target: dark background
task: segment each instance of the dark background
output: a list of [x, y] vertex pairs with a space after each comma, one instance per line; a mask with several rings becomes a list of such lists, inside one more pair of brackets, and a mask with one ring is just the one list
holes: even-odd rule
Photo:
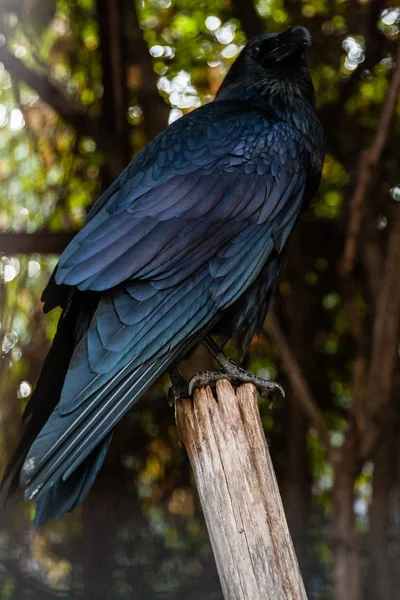
[[[280, 31], [290, 25], [305, 25], [314, 36], [310, 57], [319, 113], [326, 133], [328, 151], [321, 187], [313, 207], [303, 216], [292, 238], [272, 315], [250, 348], [245, 365], [258, 374], [277, 378], [287, 390], [287, 398], [259, 404], [302, 573], [311, 599], [390, 600], [400, 599], [400, 444], [399, 440], [400, 192], [400, 112], [397, 100], [400, 81], [399, 27], [400, 11], [395, 2], [376, 0], [221, 0], [75, 0], [1, 0], [0, 9], [0, 309], [2, 356], [0, 363], [0, 465], [3, 469], [21, 431], [20, 415], [36, 379], [59, 314], [41, 315], [40, 293], [59, 254], [82, 223], [88, 207], [141, 147], [172, 120], [213, 97], [225, 72], [247, 38], [264, 31]], [[0, 598], [19, 600], [55, 598], [116, 599], [221, 599], [217, 574], [187, 458], [178, 441], [173, 414], [164, 397], [169, 382], [165, 376], [119, 425], [104, 467], [83, 508], [36, 531], [31, 524], [32, 508], [17, 494], [0, 517]], [[206, 358], [201, 352], [192, 360], [192, 368], [203, 368]]]

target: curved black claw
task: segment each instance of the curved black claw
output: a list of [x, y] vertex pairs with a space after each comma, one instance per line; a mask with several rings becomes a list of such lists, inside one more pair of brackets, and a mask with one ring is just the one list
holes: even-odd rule
[[215, 387], [216, 382], [223, 379], [226, 379], [230, 381], [230, 379], [228, 375], [222, 372], [207, 371], [203, 371], [196, 374], [190, 379], [188, 386], [188, 390], [190, 397], [192, 394], [194, 389], [203, 387], [209, 385], [207, 386]]
[[230, 365], [230, 372], [220, 372], [206, 371], [195, 374], [189, 382], [188, 389], [189, 395], [191, 395], [194, 389], [208, 385], [215, 386], [216, 382], [225, 379], [231, 382], [234, 386], [238, 386], [244, 383], [252, 383], [257, 389], [261, 397], [265, 398], [269, 398], [274, 392], [279, 391], [282, 396], [285, 397], [285, 393], [282, 387], [275, 382], [258, 377], [251, 373], [246, 371], [237, 365], [232, 360], [232, 365]]
[[173, 406], [175, 402], [181, 398], [187, 398], [191, 395], [188, 388], [188, 384], [187, 386], [186, 382], [184, 386], [178, 386], [172, 385], [168, 390], [167, 397], [169, 406]]
[[189, 397], [190, 395], [188, 388], [188, 384], [185, 379], [181, 376], [179, 372], [176, 368], [172, 368], [169, 372], [170, 379], [172, 384], [168, 391], [167, 397], [169, 406], [173, 406], [175, 402], [181, 398]]
[[212, 338], [206, 337], [203, 341], [203, 343], [220, 365], [223, 371], [219, 373], [208, 372], [200, 373], [194, 376], [189, 383], [189, 392], [191, 393], [194, 387], [200, 387], [203, 385], [215, 385], [216, 381], [224, 378], [229, 380], [233, 385], [237, 386], [244, 383], [252, 383], [257, 389], [261, 397], [265, 398], [269, 398], [275, 391], [279, 391], [282, 396], [285, 397], [285, 393], [282, 387], [278, 384], [272, 381], [266, 380], [255, 375], [245, 370], [223, 352]]

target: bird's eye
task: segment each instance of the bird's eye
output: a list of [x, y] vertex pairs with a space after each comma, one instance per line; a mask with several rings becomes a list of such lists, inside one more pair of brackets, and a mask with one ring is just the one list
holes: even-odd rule
[[261, 51], [261, 48], [259, 44], [255, 44], [250, 47], [249, 52], [251, 58], [256, 58], [260, 55]]

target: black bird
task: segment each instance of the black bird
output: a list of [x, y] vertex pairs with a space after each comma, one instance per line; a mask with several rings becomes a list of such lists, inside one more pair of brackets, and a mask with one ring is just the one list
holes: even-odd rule
[[[324, 137], [314, 110], [314, 93], [305, 55], [310, 36], [306, 29], [297, 27], [280, 34], [264, 34], [246, 44], [224, 80], [215, 100], [174, 122], [139, 153], [89, 212], [85, 225], [64, 252], [42, 296], [45, 313], [59, 305], [63, 308], [56, 334], [34, 392], [23, 416], [27, 428], [3, 478], [3, 487], [10, 492], [19, 482], [26, 487], [25, 497], [36, 501], [35, 523], [39, 525], [74, 508], [85, 497], [102, 464], [110, 442], [114, 426], [162, 373], [171, 368], [199, 342], [205, 343], [234, 382], [253, 380], [263, 395], [280, 386], [245, 373], [219, 350], [234, 333], [241, 336], [244, 350], [261, 327], [278, 277], [284, 248], [300, 212], [309, 204], [319, 184], [324, 155]], [[222, 374], [196, 375], [189, 387], [218, 379]], [[218, 345], [208, 336], [217, 335]]]

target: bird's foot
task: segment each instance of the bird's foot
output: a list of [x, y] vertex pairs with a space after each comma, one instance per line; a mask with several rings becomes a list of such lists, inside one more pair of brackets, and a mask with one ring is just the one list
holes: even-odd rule
[[173, 407], [175, 402], [181, 398], [189, 397], [188, 384], [176, 368], [172, 368], [169, 372], [170, 379], [172, 384], [168, 391], [167, 397], [169, 406]]
[[245, 370], [224, 353], [210, 337], [206, 337], [202, 342], [221, 366], [222, 372], [211, 372], [207, 371], [196, 375], [189, 381], [189, 393], [191, 394], [194, 388], [206, 385], [215, 385], [216, 382], [222, 379], [228, 379], [235, 387], [244, 383], [252, 383], [257, 389], [261, 397], [268, 398], [277, 390], [285, 398], [285, 393], [282, 387], [275, 382], [263, 379]]
[[209, 385], [215, 387], [216, 383], [222, 379], [226, 379], [232, 383], [235, 387], [245, 383], [252, 383], [257, 389], [261, 397], [265, 398], [269, 398], [274, 392], [279, 391], [284, 398], [285, 393], [282, 387], [275, 382], [263, 379], [239, 367], [234, 361], [230, 361], [229, 368], [224, 367], [224, 371], [220, 372], [206, 371], [198, 373], [192, 377], [187, 388], [190, 396], [194, 389]]

